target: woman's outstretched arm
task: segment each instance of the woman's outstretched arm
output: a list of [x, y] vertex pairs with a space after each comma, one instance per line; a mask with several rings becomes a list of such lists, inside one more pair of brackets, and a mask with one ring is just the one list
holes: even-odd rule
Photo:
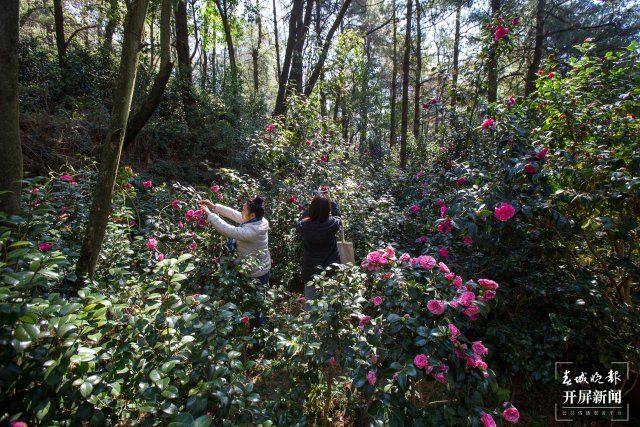
[[242, 213], [236, 210], [226, 206], [219, 204], [214, 204], [215, 208], [214, 212], [220, 215], [230, 219], [237, 223], [242, 223]]

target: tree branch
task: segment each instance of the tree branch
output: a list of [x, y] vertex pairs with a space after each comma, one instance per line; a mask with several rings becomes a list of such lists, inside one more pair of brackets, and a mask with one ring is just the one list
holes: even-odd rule
[[89, 25], [87, 26], [81, 27], [75, 30], [69, 37], [65, 43], [65, 47], [68, 47], [72, 40], [79, 32], [93, 28], [95, 28], [99, 26], [97, 25]]

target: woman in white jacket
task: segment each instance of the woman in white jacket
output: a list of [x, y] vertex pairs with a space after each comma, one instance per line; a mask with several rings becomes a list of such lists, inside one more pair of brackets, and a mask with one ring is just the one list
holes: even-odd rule
[[[200, 207], [207, 215], [207, 219], [217, 231], [230, 239], [231, 246], [236, 246], [238, 257], [242, 258], [251, 256], [255, 258], [257, 265], [250, 272], [251, 277], [258, 279], [263, 286], [268, 285], [270, 274], [271, 260], [268, 245], [268, 237], [269, 223], [264, 217], [264, 199], [258, 196], [245, 202], [241, 212], [228, 207], [206, 200], [200, 201]], [[219, 216], [223, 216], [239, 224], [237, 226], [230, 224]]]

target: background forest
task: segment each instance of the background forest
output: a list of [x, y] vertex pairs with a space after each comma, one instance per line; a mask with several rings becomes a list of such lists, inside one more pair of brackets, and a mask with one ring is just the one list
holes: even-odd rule
[[[640, 245], [640, 71], [639, 66], [640, 2], [611, 0], [292, 0], [7, 0], [0, 3], [0, 339], [0, 422], [12, 425], [473, 425], [554, 425], [562, 388], [555, 374], [555, 362], [571, 360], [586, 371], [603, 370], [613, 362], [628, 361], [630, 370], [620, 386], [631, 411], [629, 425], [640, 422]], [[305, 311], [299, 275], [301, 243], [293, 225], [319, 185], [329, 185], [342, 210], [346, 237], [354, 243], [358, 265], [337, 266], [313, 280], [322, 296]], [[270, 291], [261, 294], [218, 234], [207, 226], [197, 202], [207, 197], [238, 209], [248, 195], [266, 196], [273, 264]], [[269, 321], [256, 329], [248, 324], [256, 310], [266, 313]], [[604, 415], [575, 420], [608, 426], [610, 417]]]

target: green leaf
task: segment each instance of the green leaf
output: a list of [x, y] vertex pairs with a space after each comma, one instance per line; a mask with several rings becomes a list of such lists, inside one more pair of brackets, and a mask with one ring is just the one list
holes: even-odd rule
[[80, 392], [83, 397], [86, 398], [90, 395], [93, 389], [93, 385], [90, 383], [85, 381], [80, 387]]

